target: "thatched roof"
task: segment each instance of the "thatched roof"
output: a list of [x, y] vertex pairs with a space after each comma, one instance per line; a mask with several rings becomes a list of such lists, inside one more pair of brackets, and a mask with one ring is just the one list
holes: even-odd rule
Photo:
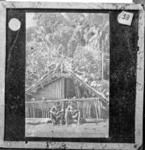
[[71, 78], [78, 82], [82, 85], [88, 90], [95, 94], [97, 96], [104, 99], [104, 100], [108, 101], [108, 98], [102, 93], [98, 91], [94, 88], [92, 87], [88, 84], [82, 80], [80, 76], [71, 71], [67, 71], [66, 73], [66, 71], [62, 73], [54, 73], [48, 74], [48, 73], [46, 74], [39, 80], [25, 91], [26, 95], [32, 95], [32, 94], [37, 92], [38, 89], [43, 88], [43, 87], [52, 83], [62, 78]]

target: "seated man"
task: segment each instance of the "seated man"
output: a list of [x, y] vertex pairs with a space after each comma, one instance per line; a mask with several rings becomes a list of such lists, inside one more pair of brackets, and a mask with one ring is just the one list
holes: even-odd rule
[[56, 117], [57, 109], [55, 105], [51, 107], [53, 108], [50, 109], [50, 117], [53, 125], [55, 125], [57, 121]]
[[80, 123], [80, 111], [74, 108], [71, 102], [67, 107], [65, 111], [65, 124], [68, 125], [74, 122], [74, 120], [78, 120], [77, 121], [78, 126]]
[[63, 112], [63, 110], [58, 110], [56, 106], [55, 105], [51, 107], [53, 108], [50, 109], [50, 117], [53, 125], [60, 124], [62, 124]]
[[61, 126], [64, 122], [64, 110], [61, 103], [59, 102], [56, 103], [57, 111], [57, 113], [56, 116], [57, 114], [58, 124], [61, 124]]

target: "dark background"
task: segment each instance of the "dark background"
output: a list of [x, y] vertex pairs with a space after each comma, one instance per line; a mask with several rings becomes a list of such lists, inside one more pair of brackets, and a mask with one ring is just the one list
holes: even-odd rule
[[[131, 26], [120, 25], [117, 21], [117, 16], [122, 11], [104, 11], [104, 13], [110, 13], [110, 109], [109, 132], [109, 138], [58, 138], [35, 138], [29, 138], [25, 137], [25, 12], [31, 11], [58, 12], [62, 11], [65, 12], [97, 12], [101, 12], [103, 11], [91, 10], [65, 10], [67, 9], [59, 10], [50, 9], [48, 10], [41, 10], [11, 9], [7, 9], [7, 35], [6, 39], [7, 43], [6, 50], [6, 59], [5, 96], [5, 134], [4, 139], [8, 141], [29, 141], [33, 140], [42, 141], [60, 141], [83, 142], [106, 142], [129, 143], [134, 143], [135, 139], [135, 106], [136, 84], [136, 63], [137, 55], [138, 25], [138, 11], [131, 11], [134, 15], [133, 21]], [[8, 25], [9, 20], [14, 17], [14, 18], [18, 18], [22, 24], [20, 30], [16, 32], [9, 30]]]

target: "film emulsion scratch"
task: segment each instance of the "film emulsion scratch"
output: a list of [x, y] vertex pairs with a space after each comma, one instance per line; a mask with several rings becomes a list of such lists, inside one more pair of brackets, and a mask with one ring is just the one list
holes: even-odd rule
[[109, 71], [110, 63], [110, 49], [109, 38], [110, 32], [109, 17], [109, 13], [67, 13], [63, 12], [57, 13], [26, 13], [26, 60], [25, 83], [25, 137], [75, 137], [79, 138], [86, 137], [92, 137], [107, 138], [109, 135], [109, 82], [110, 75]]

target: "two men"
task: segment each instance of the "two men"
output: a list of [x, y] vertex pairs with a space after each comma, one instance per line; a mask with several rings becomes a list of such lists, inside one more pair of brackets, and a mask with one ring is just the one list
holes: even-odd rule
[[74, 107], [73, 102], [71, 102], [66, 106], [66, 110], [65, 108], [64, 110], [58, 101], [57, 105], [52, 106], [51, 110], [50, 111], [50, 115], [53, 125], [61, 124], [65, 123], [67, 125], [71, 124], [75, 121], [77, 121], [77, 124], [80, 124], [80, 111], [76, 108]]

